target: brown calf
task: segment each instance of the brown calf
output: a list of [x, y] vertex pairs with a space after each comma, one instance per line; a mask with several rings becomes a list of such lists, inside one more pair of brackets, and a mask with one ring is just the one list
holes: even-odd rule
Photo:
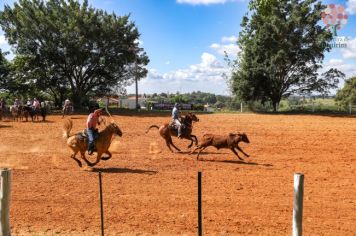
[[249, 143], [249, 139], [245, 133], [241, 134], [240, 133], [236, 134], [230, 133], [231, 134], [225, 136], [210, 134], [205, 134], [202, 141], [191, 153], [191, 154], [198, 149], [200, 149], [197, 156], [197, 160], [199, 160], [199, 156], [202, 151], [209, 146], [213, 146], [217, 148], [218, 149], [223, 148], [227, 148], [231, 150], [240, 160], [244, 160], [243, 159], [239, 157], [238, 153], [236, 152], [235, 148], [240, 151], [247, 157], [249, 157], [248, 153], [247, 155], [238, 145], [240, 141], [241, 142]]

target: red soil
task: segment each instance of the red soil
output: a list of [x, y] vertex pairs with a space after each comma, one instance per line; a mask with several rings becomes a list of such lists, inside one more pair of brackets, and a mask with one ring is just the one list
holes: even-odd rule
[[[193, 133], [201, 138], [204, 133], [226, 134], [232, 131], [245, 131], [252, 143], [240, 145], [251, 157], [240, 163], [230, 150], [225, 149], [219, 150], [209, 147], [201, 154], [201, 161], [196, 161], [195, 155], [188, 155], [186, 147], [190, 141], [174, 139], [174, 143], [183, 149], [184, 153], [171, 153], [156, 130], [144, 133], [149, 125], [170, 121], [168, 116], [114, 116], [123, 132], [123, 137], [115, 139], [110, 149], [113, 153], [112, 159], [100, 162], [93, 171], [80, 167], [69, 157], [71, 153], [62, 138], [62, 120], [60, 116], [49, 116], [46, 123], [0, 122], [0, 166], [13, 168], [10, 221], [13, 235], [100, 235], [100, 220], [98, 170], [103, 172], [105, 235], [197, 235], [197, 171], [203, 171], [203, 234], [210, 235], [290, 235], [292, 226], [293, 188], [293, 172], [303, 172], [305, 176], [303, 227], [305, 235], [356, 235], [356, 118], [300, 115], [213, 114], [215, 115], [199, 115], [200, 121], [195, 124]], [[75, 132], [84, 128], [86, 116], [78, 115], [73, 117]]]

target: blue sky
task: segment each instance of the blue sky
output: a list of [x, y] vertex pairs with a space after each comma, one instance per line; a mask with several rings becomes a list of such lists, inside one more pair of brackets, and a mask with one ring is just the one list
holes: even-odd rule
[[[120, 15], [131, 14], [131, 18], [136, 24], [141, 34], [140, 40], [151, 61], [147, 67], [149, 71], [148, 76], [139, 82], [139, 93], [167, 92], [174, 93], [178, 91], [182, 93], [196, 91], [213, 92], [217, 94], [230, 94], [226, 81], [222, 75], [229, 72], [223, 59], [223, 52], [227, 51], [231, 58], [235, 58], [239, 49], [235, 42], [240, 29], [240, 24], [242, 17], [247, 11], [248, 0], [89, 0], [91, 5]], [[343, 4], [347, 10], [349, 17], [347, 24], [338, 32], [339, 36], [348, 37], [347, 49], [333, 49], [325, 58], [323, 71], [333, 66], [339, 69], [349, 76], [356, 75], [356, 0], [339, 1], [335, 0], [324, 0], [323, 3]], [[6, 51], [10, 50], [2, 31], [0, 34], [0, 48]], [[1, 0], [6, 4], [12, 5], [15, 0]], [[129, 93], [134, 93], [134, 86], [127, 87]], [[0, 3], [1, 10], [4, 3]]]

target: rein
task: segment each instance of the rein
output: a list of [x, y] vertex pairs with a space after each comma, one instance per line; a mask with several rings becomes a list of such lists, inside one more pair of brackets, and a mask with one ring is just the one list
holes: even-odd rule
[[188, 128], [192, 129], [193, 124], [191, 123], [193, 123], [192, 120], [193, 119], [187, 119], [186, 115], [183, 120], [183, 124], [187, 126]]

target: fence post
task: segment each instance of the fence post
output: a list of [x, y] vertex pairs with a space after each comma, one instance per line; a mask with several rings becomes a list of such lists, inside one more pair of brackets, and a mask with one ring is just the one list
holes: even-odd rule
[[352, 102], [350, 100], [349, 107], [349, 113], [351, 116], [352, 112]]
[[201, 181], [202, 173], [200, 172], [198, 172], [198, 235], [201, 236], [202, 236], [202, 192]]
[[304, 174], [300, 173], [295, 173], [294, 176], [294, 197], [293, 218], [293, 236], [301, 236], [302, 234], [302, 224], [303, 208], [303, 204], [304, 184]]
[[11, 169], [3, 168], [5, 169], [0, 169], [1, 175], [0, 190], [1, 188], [0, 197], [0, 202], [1, 200], [0, 207], [0, 215], [1, 219], [0, 230], [0, 234], [3, 236], [7, 236], [11, 235], [10, 228], [9, 216], [10, 206], [11, 186]]
[[101, 235], [104, 236], [104, 219], [103, 204], [102, 183], [102, 174], [103, 173], [99, 172], [99, 187], [100, 201], [100, 205], [101, 221]]
[[243, 102], [241, 102], [240, 106], [240, 110], [242, 114], [243, 112]]

